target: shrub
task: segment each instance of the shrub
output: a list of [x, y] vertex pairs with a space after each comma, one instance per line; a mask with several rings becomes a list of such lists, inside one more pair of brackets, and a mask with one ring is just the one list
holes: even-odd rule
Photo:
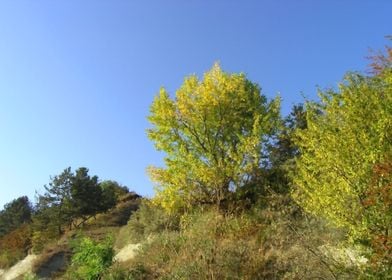
[[130, 269], [135, 277], [130, 279], [318, 279], [355, 279], [358, 275], [358, 267], [350, 266], [327, 254], [321, 245], [327, 245], [334, 249], [343, 238], [343, 234], [315, 218], [305, 216], [287, 195], [271, 195], [249, 210], [241, 213], [233, 214], [224, 213], [214, 208], [196, 211], [182, 215], [179, 230], [174, 231], [165, 230], [155, 234], [148, 242], [143, 243], [139, 254], [129, 263]]
[[25, 257], [25, 254], [22, 252], [18, 250], [5, 250], [0, 252], [0, 268], [4, 269], [12, 266]]
[[89, 238], [82, 238], [74, 248], [74, 254], [71, 261], [71, 265], [69, 269], [68, 274], [71, 279], [82, 279], [91, 280], [100, 279], [100, 277], [104, 272], [107, 269], [112, 265], [114, 255], [114, 251], [112, 247], [113, 242], [111, 238], [107, 238], [107, 239], [100, 243], [94, 241]]
[[148, 200], [142, 200], [139, 209], [133, 213], [128, 222], [127, 226], [122, 228], [116, 241], [116, 247], [121, 248], [130, 243], [137, 243], [141, 242], [145, 240], [150, 236], [165, 231], [171, 231], [179, 229], [179, 222], [180, 220], [178, 215], [170, 214], [164, 211], [161, 207], [154, 205]]
[[[160, 278], [166, 279], [255, 279], [262, 267], [263, 259], [252, 259], [251, 255], [256, 255], [260, 245], [248, 234], [253, 233], [249, 228], [251, 224], [245, 217], [225, 216], [214, 210], [204, 212], [197, 212], [183, 216], [181, 224], [181, 231], [164, 231], [143, 246], [140, 254], [134, 259], [132, 267], [133, 273], [142, 271], [140, 279]], [[247, 278], [246, 275], [252, 275]]]
[[7, 268], [11, 266], [17, 262], [25, 257], [31, 245], [31, 230], [29, 224], [25, 224], [12, 231], [0, 238], [0, 268]]

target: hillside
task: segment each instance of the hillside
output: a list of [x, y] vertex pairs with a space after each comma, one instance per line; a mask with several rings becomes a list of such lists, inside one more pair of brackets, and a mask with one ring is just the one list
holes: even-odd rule
[[348, 73], [337, 89], [320, 92], [320, 100], [296, 105], [285, 119], [280, 116], [280, 97], [269, 99], [261, 93], [259, 86], [247, 79], [245, 74], [224, 72], [217, 63], [201, 78], [188, 76], [174, 97], [162, 88], [150, 106], [148, 136], [159, 150], [165, 152], [164, 167], [151, 166], [147, 170], [156, 187], [155, 197], [146, 200], [115, 181], [101, 181], [84, 166], [73, 171], [70, 167], [52, 178], [33, 206], [26, 197], [20, 197], [7, 204], [0, 214], [0, 266], [3, 279], [131, 279], [135, 280], [204, 279], [322, 279], [326, 280], [347, 279], [392, 279], [392, 49], [387, 47], [387, 53], [375, 59], [371, 75]]
[[[140, 196], [131, 192], [122, 195], [115, 206], [106, 213], [100, 213], [86, 221], [86, 223], [80, 228], [68, 230], [61, 236], [58, 239], [52, 240], [45, 245], [40, 252], [31, 255], [31, 248], [28, 255], [10, 268], [5, 268], [1, 270], [0, 279], [8, 280], [15, 279], [24, 279], [28, 274], [35, 275], [41, 279], [62, 279], [61, 277], [66, 271], [71, 259], [73, 242], [81, 236], [90, 238], [98, 242], [104, 239], [108, 236], [116, 236], [120, 230], [127, 222], [132, 213], [138, 209], [141, 200]], [[121, 254], [123, 260], [130, 249], [128, 250], [123, 250]]]

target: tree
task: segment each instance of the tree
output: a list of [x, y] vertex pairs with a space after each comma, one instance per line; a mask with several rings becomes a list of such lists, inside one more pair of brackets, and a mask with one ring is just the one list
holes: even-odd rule
[[32, 210], [32, 206], [27, 196], [22, 196], [8, 203], [4, 206], [4, 210], [0, 211], [0, 237], [1, 237], [12, 231], [16, 229], [23, 224], [28, 223], [31, 221]]
[[370, 186], [365, 194], [365, 199], [363, 203], [366, 210], [365, 212], [366, 218], [368, 222], [367, 226], [371, 236], [370, 244], [373, 252], [372, 256], [372, 262], [382, 269], [377, 269], [377, 272], [386, 275], [392, 275], [392, 158], [387, 161], [380, 163], [374, 166], [373, 170], [373, 174]]
[[118, 182], [110, 180], [101, 181], [99, 185], [102, 190], [102, 194], [103, 198], [102, 201], [101, 208], [104, 211], [114, 207], [121, 197], [122, 196], [129, 193], [129, 189], [125, 186], [121, 186]]
[[272, 141], [268, 148], [269, 152], [269, 168], [265, 172], [264, 178], [260, 178], [264, 181], [264, 184], [268, 184], [274, 191], [281, 193], [289, 193], [289, 181], [288, 174], [295, 166], [294, 160], [299, 154], [298, 146], [294, 142], [294, 135], [296, 130], [306, 129], [307, 124], [306, 119], [306, 112], [303, 104], [293, 105], [292, 110], [288, 116], [284, 118], [282, 127], [279, 130], [274, 141]]
[[[391, 69], [392, 67], [392, 47], [388, 46], [386, 46], [384, 52], [381, 51], [377, 52], [373, 52], [373, 54], [369, 57], [372, 61], [370, 65], [370, 72], [375, 75], [379, 75], [383, 73], [387, 69]], [[387, 39], [392, 40], [392, 36], [386, 36]]]
[[89, 169], [82, 167], [77, 169], [72, 179], [71, 193], [72, 195], [72, 206], [75, 210], [75, 217], [79, 217], [82, 218], [82, 224], [91, 217], [94, 216], [103, 209], [101, 209], [102, 201], [102, 190], [99, 185], [97, 176], [92, 176], [92, 177], [88, 175]]
[[[390, 219], [380, 219], [380, 224], [375, 225], [373, 218], [377, 216], [391, 216], [390, 210], [387, 211], [385, 207], [369, 207], [369, 191], [374, 188], [374, 168], [388, 162], [392, 157], [392, 71], [386, 67], [382, 74], [371, 77], [366, 77], [355, 74], [348, 75], [337, 92], [331, 90], [321, 93], [321, 104], [307, 103], [307, 129], [298, 131], [296, 143], [299, 147], [301, 155], [298, 159], [296, 169], [292, 176], [295, 188], [293, 193], [295, 200], [308, 211], [325, 218], [337, 225], [347, 228], [352, 239], [366, 241], [372, 240], [380, 230], [386, 227], [391, 234], [391, 224], [384, 224]], [[368, 211], [379, 211], [372, 214]]]
[[266, 97], [260, 94], [260, 88], [255, 84], [249, 81], [244, 74], [230, 74], [222, 71], [219, 65], [215, 64], [211, 70], [204, 75], [204, 79], [200, 80], [194, 75], [186, 78], [182, 86], [177, 90], [175, 99], [171, 99], [167, 91], [162, 88], [151, 105], [149, 120], [153, 126], [148, 131], [148, 136], [154, 142], [157, 149], [166, 152], [165, 168], [152, 167], [149, 171], [152, 178], [157, 184], [157, 194], [155, 200], [165, 208], [171, 210], [188, 206], [194, 203], [215, 203], [220, 207], [222, 202], [233, 192], [237, 190], [249, 182], [263, 162], [266, 145], [270, 136], [275, 132], [279, 122], [279, 116], [280, 98], [268, 102]]
[[72, 179], [74, 176], [70, 166], [61, 173], [50, 178], [49, 184], [44, 186], [45, 192], [44, 194], [37, 194], [36, 212], [33, 218], [32, 228], [33, 230], [32, 238], [33, 250], [38, 253], [42, 250], [49, 240], [55, 239], [63, 234], [66, 227], [71, 228], [73, 220], [75, 216], [75, 210], [72, 205], [72, 194], [71, 196]]
[[[72, 206], [72, 197], [71, 195], [72, 179], [74, 176], [73, 172], [71, 171], [71, 167], [67, 167], [69, 168], [64, 169], [62, 173], [51, 178], [51, 182], [47, 185], [44, 186], [46, 192], [42, 195], [38, 195], [37, 210], [37, 216], [35, 220], [41, 218], [44, 220], [51, 220], [52, 225], [56, 224], [57, 229], [60, 236], [63, 232], [63, 225], [70, 226], [74, 217], [75, 213], [74, 209]], [[42, 217], [43, 215], [50, 216], [50, 218], [46, 217], [47, 218]]]
[[269, 159], [272, 167], [278, 167], [284, 165], [287, 161], [291, 160], [298, 155], [298, 148], [295, 144], [293, 139], [294, 131], [301, 129], [305, 129], [307, 125], [306, 120], [306, 112], [302, 103], [297, 105], [293, 106], [292, 110], [288, 116], [284, 120], [284, 124], [277, 134], [276, 144], [271, 145], [270, 150]]
[[[79, 226], [76, 222], [78, 218], [82, 219], [81, 225], [88, 219], [100, 212], [106, 211], [116, 205], [117, 200], [116, 193], [126, 192], [124, 188], [113, 183], [98, 182], [98, 176], [88, 176], [88, 169], [84, 167], [79, 168], [74, 173], [69, 166], [59, 175], [51, 177], [51, 181], [48, 185], [44, 187], [46, 191], [43, 195], [38, 195], [38, 201], [36, 207], [36, 213], [33, 219], [34, 236], [33, 240], [35, 244], [40, 244], [42, 240], [54, 238], [60, 235], [64, 232], [64, 227]], [[54, 230], [56, 227], [57, 233]]]

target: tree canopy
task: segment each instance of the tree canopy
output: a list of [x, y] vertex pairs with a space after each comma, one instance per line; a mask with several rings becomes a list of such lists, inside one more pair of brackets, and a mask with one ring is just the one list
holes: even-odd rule
[[23, 224], [31, 221], [31, 216], [33, 211], [32, 206], [27, 196], [22, 196], [8, 203], [4, 206], [4, 210], [0, 211], [0, 237], [1, 237], [10, 232], [16, 229]]
[[153, 127], [148, 130], [148, 136], [154, 142], [157, 149], [166, 152], [165, 162], [166, 167], [162, 168], [152, 167], [150, 171], [151, 177], [157, 184], [156, 201], [168, 210], [179, 208], [194, 203], [215, 203], [219, 205], [232, 192], [243, 186], [252, 179], [258, 168], [262, 165], [268, 139], [277, 129], [279, 121], [280, 98], [269, 101], [261, 93], [258, 85], [248, 80], [244, 74], [230, 74], [222, 71], [219, 65], [215, 64], [204, 76], [201, 81], [195, 74], [186, 78], [183, 84], [177, 91], [174, 99], [171, 99], [169, 94], [163, 87], [151, 105], [149, 119]]
[[[392, 158], [392, 71], [386, 67], [380, 76], [367, 77], [356, 74], [348, 75], [337, 91], [330, 90], [321, 93], [321, 104], [309, 103], [307, 117], [308, 124], [307, 129], [298, 131], [296, 143], [300, 148], [301, 155], [296, 163], [296, 170], [293, 174], [294, 192], [294, 198], [307, 210], [315, 214], [323, 216], [335, 224], [349, 229], [351, 237], [355, 239], [371, 239], [382, 231], [391, 233], [390, 211], [380, 207], [369, 207], [369, 200], [370, 190], [375, 188], [375, 170], [380, 166], [385, 166]], [[374, 222], [376, 216], [389, 218], [380, 220], [377, 227]], [[380, 192], [382, 183], [376, 183]], [[391, 194], [391, 185], [387, 191]]]
[[88, 168], [82, 167], [78, 168], [74, 173], [69, 166], [61, 174], [51, 177], [51, 182], [45, 188], [46, 192], [42, 195], [38, 195], [37, 212], [34, 218], [34, 225], [40, 230], [46, 230], [49, 223], [51, 227], [56, 227], [59, 234], [63, 233], [63, 227], [68, 226], [69, 228], [76, 219], [81, 218], [83, 223], [84, 221], [100, 212], [106, 211], [115, 206], [117, 201], [116, 192], [127, 191], [123, 189], [115, 182], [105, 181], [100, 183], [97, 176], [90, 176]]

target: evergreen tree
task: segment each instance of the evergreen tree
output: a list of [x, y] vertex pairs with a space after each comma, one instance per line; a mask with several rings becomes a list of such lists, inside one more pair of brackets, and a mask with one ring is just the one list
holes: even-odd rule
[[31, 220], [31, 216], [33, 211], [32, 206], [27, 196], [22, 196], [6, 204], [3, 209], [0, 213], [0, 237], [16, 229], [20, 226], [25, 223], [29, 223]]

